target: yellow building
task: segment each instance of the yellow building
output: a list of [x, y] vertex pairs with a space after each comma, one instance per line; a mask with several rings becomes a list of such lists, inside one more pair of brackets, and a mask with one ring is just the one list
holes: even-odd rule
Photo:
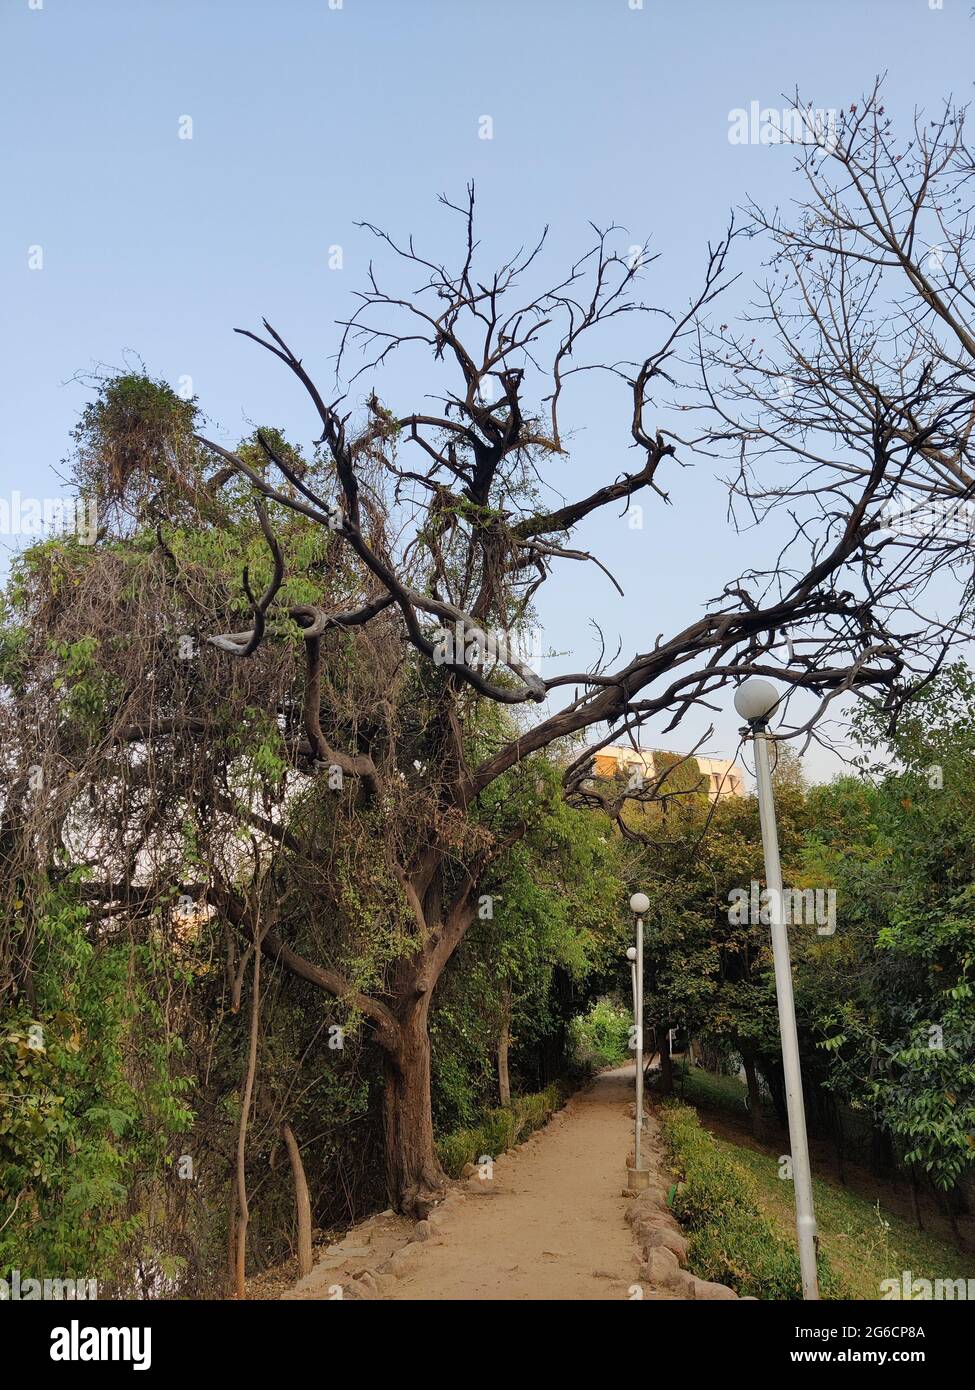
[[[662, 750], [635, 750], [630, 746], [602, 748], [594, 757], [594, 772], [597, 777], [607, 778], [622, 775], [629, 777], [635, 772], [640, 772], [645, 782], [650, 782], [662, 773], [666, 764], [656, 765], [655, 756], [660, 757]], [[743, 769], [731, 760], [708, 758], [695, 755], [702, 776], [707, 779], [709, 800], [713, 801], [746, 795]], [[674, 754], [666, 754], [669, 759]]]

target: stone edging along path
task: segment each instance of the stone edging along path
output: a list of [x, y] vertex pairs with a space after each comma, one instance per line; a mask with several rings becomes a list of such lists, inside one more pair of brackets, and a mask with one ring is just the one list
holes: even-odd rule
[[644, 1131], [651, 1186], [638, 1196], [624, 1189], [628, 1146], [632, 1143], [633, 1073], [631, 1067], [603, 1073], [519, 1147], [495, 1159], [491, 1179], [483, 1180], [476, 1173], [450, 1185], [446, 1198], [425, 1221], [414, 1223], [389, 1211], [369, 1218], [322, 1252], [313, 1271], [281, 1297], [288, 1299], [419, 1300], [536, 1300], [735, 1299], [731, 1289], [697, 1279], [685, 1269], [686, 1243], [665, 1201], [671, 1184], [657, 1122], [648, 1113]]
[[[688, 1243], [670, 1209], [667, 1198], [674, 1180], [666, 1168], [666, 1154], [658, 1122], [652, 1114], [645, 1114], [641, 1149], [651, 1173], [648, 1188], [640, 1194], [625, 1193], [630, 1199], [625, 1211], [625, 1219], [631, 1226], [643, 1259], [639, 1272], [641, 1281], [657, 1290], [668, 1290], [676, 1298], [706, 1301], [737, 1300], [739, 1296], [727, 1285], [700, 1279], [686, 1269]], [[631, 1121], [635, 1113], [635, 1104], [628, 1111]]]

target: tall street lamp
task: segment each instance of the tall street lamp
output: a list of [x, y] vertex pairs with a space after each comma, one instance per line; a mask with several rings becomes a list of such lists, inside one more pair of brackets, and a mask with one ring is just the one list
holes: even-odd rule
[[643, 1108], [643, 918], [650, 905], [648, 896], [640, 891], [631, 896], [629, 906], [635, 918], [636, 947], [628, 949], [627, 954], [633, 965], [636, 1047], [636, 1083], [634, 1167], [628, 1170], [628, 1187], [635, 1190], [648, 1186], [648, 1172], [643, 1167], [641, 1159], [641, 1147]]
[[734, 698], [735, 710], [748, 722], [754, 744], [757, 788], [771, 932], [796, 1209], [797, 1231], [804, 1300], [819, 1299], [816, 1253], [816, 1228], [802, 1087], [789, 943], [785, 919], [783, 888], [768, 751], [768, 719], [780, 699], [774, 685], [762, 679], [748, 679], [738, 689]]

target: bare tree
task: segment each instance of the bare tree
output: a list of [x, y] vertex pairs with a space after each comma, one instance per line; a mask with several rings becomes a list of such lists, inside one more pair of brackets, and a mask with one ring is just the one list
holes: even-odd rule
[[[582, 358], [587, 342], [609, 319], [648, 311], [632, 295], [647, 254], [625, 259], [611, 248], [613, 229], [597, 230], [594, 245], [555, 286], [520, 300], [518, 286], [542, 250], [542, 242], [483, 279], [478, 271], [473, 189], [461, 209], [466, 250], [454, 271], [369, 225], [388, 251], [425, 279], [412, 295], [385, 289], [373, 270], [354, 315], [344, 323], [339, 366], [356, 343], [369, 359], [352, 378], [378, 367], [397, 351], [416, 344], [452, 367], [456, 385], [444, 389], [435, 408], [391, 412], [371, 394], [366, 425], [354, 434], [341, 399], [327, 402], [296, 354], [266, 321], [263, 335], [247, 333], [293, 372], [314, 405], [338, 486], [335, 500], [314, 493], [264, 441], [269, 460], [301, 496], [294, 497], [212, 439], [203, 441], [262, 498], [299, 511], [341, 536], [361, 566], [362, 602], [352, 613], [297, 613], [307, 653], [306, 754], [361, 779], [365, 795], [382, 799], [389, 774], [368, 750], [354, 755], [327, 744], [318, 722], [316, 694], [328, 634], [394, 614], [399, 633], [423, 660], [442, 667], [435, 810], [410, 860], [396, 864], [397, 876], [415, 917], [418, 948], [395, 969], [384, 998], [362, 1001], [387, 1057], [387, 1147], [391, 1193], [402, 1209], [421, 1213], [442, 1188], [430, 1114], [428, 1009], [439, 975], [476, 915], [478, 881], [498, 851], [497, 843], [475, 857], [446, 892], [451, 845], [439, 827], [440, 816], [467, 812], [491, 783], [532, 753], [603, 722], [631, 729], [666, 710], [671, 726], [729, 680], [759, 673], [820, 690], [890, 684], [900, 670], [900, 656], [865, 604], [833, 588], [833, 579], [859, 545], [862, 517], [879, 483], [871, 474], [849, 507], [847, 528], [812, 566], [763, 606], [741, 584], [728, 587], [720, 607], [611, 672], [602, 667], [543, 678], [518, 657], [507, 640], [557, 560], [592, 560], [567, 544], [574, 526], [600, 508], [622, 504], [646, 488], [665, 498], [660, 473], [676, 446], [648, 422], [654, 388], [668, 377], [668, 362], [702, 309], [721, 291], [730, 236], [711, 249], [701, 292], [681, 317], [670, 318], [660, 346], [637, 363], [611, 365]], [[624, 382], [629, 398], [629, 433], [640, 463], [578, 499], [552, 508], [525, 508], [525, 480], [565, 453], [559, 413], [572, 376], [599, 366]], [[565, 688], [574, 695], [560, 710], [523, 725], [474, 763], [465, 738], [477, 697], [526, 709]], [[285, 564], [269, 535], [276, 558], [275, 582], [260, 600], [250, 595], [254, 622], [248, 630], [214, 638], [214, 644], [245, 657], [255, 650]], [[379, 524], [376, 488], [363, 489], [360, 469], [364, 458], [393, 481], [399, 507]], [[272, 932], [268, 944], [288, 966], [334, 992], [345, 987], [331, 972], [294, 958]], [[816, 660], [790, 664], [779, 659], [779, 632], [801, 628]], [[416, 469], [400, 463], [394, 442], [402, 436], [420, 455]]]
[[[799, 193], [791, 208], [770, 213], [753, 204], [746, 209], [753, 230], [769, 242], [768, 273], [742, 323], [699, 325], [697, 349], [704, 382], [703, 410], [721, 422], [697, 447], [729, 450], [738, 464], [732, 487], [740, 524], [750, 525], [778, 508], [790, 516], [790, 537], [826, 544], [847, 529], [850, 512], [863, 501], [854, 565], [864, 598], [912, 657], [915, 680], [904, 680], [891, 713], [939, 668], [950, 648], [971, 637], [975, 400], [975, 249], [971, 194], [975, 165], [964, 138], [965, 109], [947, 101], [933, 120], [916, 111], [909, 139], [898, 141], [885, 108], [880, 80], [862, 100], [852, 104], [832, 133], [808, 131], [795, 140]], [[957, 583], [953, 602], [946, 603], [945, 580]]]
[[[193, 450], [171, 450], [142, 491], [159, 543], [144, 565], [145, 600], [133, 606], [133, 581], [117, 546], [72, 573], [67, 606], [59, 573], [37, 598], [33, 685], [13, 689], [3, 715], [13, 727], [11, 785], [22, 787], [28, 762], [43, 764], [51, 791], [27, 815], [8, 797], [6, 835], [22, 821], [14, 878], [26, 863], [86, 862], [93, 872], [82, 890], [103, 930], [152, 912], [181, 892], [204, 901], [225, 925], [232, 1001], [256, 949], [366, 1022], [384, 1057], [386, 1180], [396, 1208], [422, 1217], [444, 1188], [431, 1118], [429, 1010], [439, 978], [479, 912], [479, 884], [526, 827], [490, 801], [492, 788], [536, 754], [583, 738], [633, 736], [656, 716], [671, 730], [728, 684], [758, 673], [830, 699], [843, 690], [894, 692], [904, 673], [903, 639], [884, 620], [893, 588], [847, 587], [887, 477], [888, 456], [845, 482], [819, 535], [797, 530], [805, 561], [764, 576], [734, 577], [708, 610], [615, 667], [604, 655], [587, 669], [542, 676], [519, 646], [541, 585], [568, 566], [604, 564], [571, 542], [580, 521], [649, 492], [666, 506], [665, 472], [681, 445], [652, 419], [702, 315], [728, 282], [726, 263], [733, 230], [709, 251], [701, 290], [677, 316], [648, 308], [636, 295], [652, 257], [616, 251], [617, 229], [594, 229], [592, 247], [549, 288], [521, 288], [540, 273], [545, 239], [486, 275], [479, 262], [472, 188], [459, 208], [462, 248], [454, 270], [366, 224], [390, 260], [420, 284], [390, 289], [374, 269], [339, 335], [338, 367], [350, 392], [401, 351], [425, 353], [429, 390], [409, 408], [393, 408], [368, 389], [360, 418], [345, 394], [329, 399], [279, 332], [246, 333], [295, 376], [316, 416], [316, 466], [308, 467], [268, 430], [237, 452], [200, 433]], [[258, 586], [244, 568], [245, 626], [215, 628], [240, 602], [169, 547], [164, 526], [178, 512], [209, 533], [230, 525], [222, 496], [243, 486], [253, 505], [267, 580]], [[576, 376], [607, 371], [621, 392], [620, 440], [634, 455], [572, 501], [555, 495], [567, 448], [563, 417]], [[355, 968], [343, 942], [322, 929], [323, 906], [335, 890], [337, 842], [321, 809], [339, 786], [354, 841], [340, 870], [388, 885], [390, 959]], [[137, 643], [105, 643], [118, 662], [111, 716], [83, 738], [44, 685], [52, 630], [64, 646], [92, 632], [137, 632]], [[239, 732], [260, 704], [287, 761], [284, 792], [243, 778]], [[187, 672], [160, 654], [160, 604], [166, 623], [209, 623], [210, 657]], [[607, 360], [605, 336], [622, 319], [663, 322], [657, 345], [632, 361]], [[211, 838], [204, 866], [181, 882], [178, 838], [188, 810]], [[265, 858], [259, 893], [232, 844], [239, 828]], [[116, 471], [128, 478], [147, 451], [122, 410], [127, 451]], [[565, 793], [586, 800], [586, 762], [567, 756]], [[309, 558], [308, 529], [322, 540]]]

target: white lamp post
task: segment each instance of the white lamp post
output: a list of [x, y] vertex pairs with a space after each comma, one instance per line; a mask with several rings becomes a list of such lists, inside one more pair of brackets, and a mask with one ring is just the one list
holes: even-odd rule
[[[640, 1006], [637, 978], [637, 950], [635, 946], [630, 946], [626, 952], [626, 957], [630, 963], [632, 991], [632, 1005], [635, 1031]], [[639, 1166], [638, 1156], [640, 1152], [640, 1144], [642, 1128], [642, 1113], [635, 1107], [635, 1134], [634, 1157], [637, 1170]], [[637, 1100], [642, 1099], [637, 1090]]]
[[639, 892], [632, 894], [629, 906], [635, 917], [636, 947], [627, 949], [627, 957], [631, 960], [634, 989], [636, 1044], [636, 1087], [634, 1165], [628, 1175], [628, 1186], [633, 1189], [645, 1187], [648, 1179], [641, 1160], [641, 1143], [643, 1108], [643, 916], [649, 910], [650, 902], [646, 894]]
[[798, 1242], [804, 1299], [819, 1299], [816, 1253], [816, 1229], [805, 1118], [789, 944], [784, 911], [783, 888], [768, 751], [767, 720], [780, 700], [774, 685], [763, 679], [748, 679], [738, 689], [734, 698], [735, 709], [749, 724], [754, 745], [758, 801], [764, 854], [766, 884], [770, 898], [769, 912], [795, 1195]]

